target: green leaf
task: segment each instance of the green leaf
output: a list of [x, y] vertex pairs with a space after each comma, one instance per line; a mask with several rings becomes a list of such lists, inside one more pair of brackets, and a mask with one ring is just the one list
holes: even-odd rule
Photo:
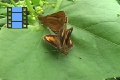
[[0, 79], [13, 80], [67, 80], [101, 80], [112, 77], [120, 76], [120, 43], [120, 27], [119, 29], [120, 21], [120, 17], [117, 17], [117, 14], [119, 14], [120, 10], [119, 4], [114, 0], [104, 1], [106, 0], [76, 0], [73, 2], [65, 0], [64, 0], [61, 6], [60, 10], [61, 10], [65, 11], [68, 17], [68, 19], [69, 23], [68, 28], [73, 27], [74, 29], [72, 33], [71, 38], [74, 44], [74, 47], [70, 50], [68, 55], [67, 56], [63, 55], [59, 55], [60, 51], [54, 51], [52, 50], [57, 50], [42, 39], [45, 34], [49, 34], [47, 29], [45, 29], [37, 31], [32, 31], [25, 29], [9, 29], [3, 28], [0, 32]]
[[34, 5], [38, 5], [40, 0], [31, 0]]
[[7, 15], [6, 12], [7, 12], [7, 8], [0, 8], [0, 16], [2, 14]]
[[8, 21], [5, 20], [7, 20], [6, 16], [5, 18], [1, 18], [0, 20], [0, 24], [4, 24]]

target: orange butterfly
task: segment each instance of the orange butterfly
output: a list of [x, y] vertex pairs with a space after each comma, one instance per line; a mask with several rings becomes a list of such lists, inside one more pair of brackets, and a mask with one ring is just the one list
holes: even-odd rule
[[58, 49], [64, 54], [67, 55], [69, 50], [73, 47], [73, 43], [71, 39], [70, 38], [71, 34], [73, 30], [73, 28], [71, 28], [67, 30], [66, 29], [66, 23], [59, 31], [57, 35], [45, 35], [44, 38], [45, 42], [46, 41]]
[[64, 25], [65, 24], [67, 23], [67, 18], [64, 11], [60, 11], [56, 13], [55, 13], [45, 16], [39, 16], [38, 19], [39, 19], [41, 23], [50, 28], [53, 32], [57, 34], [59, 31]]

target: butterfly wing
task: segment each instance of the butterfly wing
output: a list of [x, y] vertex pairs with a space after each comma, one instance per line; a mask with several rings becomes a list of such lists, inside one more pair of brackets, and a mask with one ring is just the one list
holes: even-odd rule
[[48, 18], [41, 17], [40, 20], [41, 18], [41, 23], [50, 28], [53, 32], [57, 34], [59, 30], [63, 25], [63, 23], [57, 19], [52, 17], [46, 17]]
[[65, 26], [59, 30], [59, 34], [60, 42], [61, 46], [65, 45], [69, 47], [73, 47], [73, 43], [71, 39], [70, 38], [71, 34], [73, 30], [73, 28], [72, 27], [66, 31], [66, 26]]
[[52, 45], [57, 48], [59, 48], [59, 40], [57, 36], [55, 35], [45, 35], [44, 38], [44, 40], [51, 44]]
[[50, 28], [53, 32], [58, 33], [61, 28], [64, 24], [65, 23], [67, 23], [67, 19], [65, 14], [64, 11], [59, 11], [59, 12], [51, 14], [52, 15], [48, 15], [43, 17], [39, 16], [38, 18], [41, 22], [41, 23]]
[[71, 34], [73, 30], [73, 27], [72, 27], [66, 31], [66, 38], [65, 43], [69, 45], [70, 44], [72, 44], [72, 41], [70, 39]]
[[65, 42], [66, 44], [69, 48], [73, 47], [73, 43], [71, 39], [70, 38], [71, 34], [73, 30], [73, 27], [72, 27], [66, 31], [66, 38]]
[[65, 44], [66, 32], [66, 24], [64, 24], [64, 25], [59, 31], [58, 35], [60, 42], [60, 46], [66, 45]]
[[70, 29], [66, 30], [66, 23], [59, 31], [59, 35], [61, 46], [65, 44], [67, 45], [71, 44], [72, 47], [72, 41], [70, 39], [71, 34], [73, 30], [72, 26]]
[[67, 19], [66, 15], [64, 11], [59, 11], [59, 12], [48, 15], [45, 17], [51, 17], [55, 18], [64, 23], [67, 23]]

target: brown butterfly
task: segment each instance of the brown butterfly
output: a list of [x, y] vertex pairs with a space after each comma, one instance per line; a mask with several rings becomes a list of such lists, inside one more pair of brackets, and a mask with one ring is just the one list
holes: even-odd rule
[[67, 18], [64, 11], [60, 11], [56, 13], [55, 13], [45, 16], [39, 16], [38, 19], [39, 19], [41, 23], [50, 28], [53, 32], [57, 34], [59, 31], [64, 25], [65, 24], [67, 23]]
[[46, 41], [58, 49], [64, 54], [67, 55], [69, 50], [73, 47], [73, 43], [71, 39], [70, 38], [71, 34], [73, 30], [73, 28], [71, 28], [67, 30], [66, 29], [66, 24], [59, 30], [57, 35], [45, 35], [44, 38], [45, 42]]

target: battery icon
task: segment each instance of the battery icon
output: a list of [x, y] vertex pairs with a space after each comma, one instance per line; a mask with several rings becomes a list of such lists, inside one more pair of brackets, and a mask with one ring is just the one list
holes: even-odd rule
[[7, 28], [19, 29], [26, 28], [27, 28], [28, 21], [27, 14], [27, 7], [7, 7]]

